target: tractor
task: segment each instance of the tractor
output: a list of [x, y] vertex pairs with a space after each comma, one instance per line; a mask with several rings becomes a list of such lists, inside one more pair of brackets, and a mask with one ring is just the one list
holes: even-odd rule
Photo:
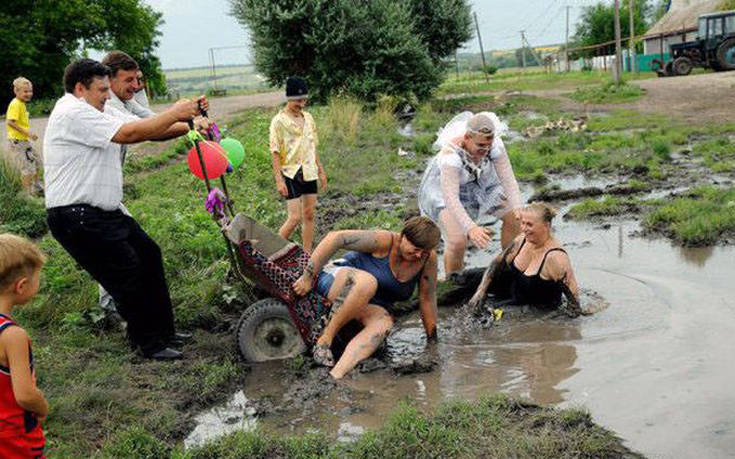
[[655, 60], [659, 65], [657, 72], [659, 76], [673, 76], [688, 75], [694, 67], [710, 68], [717, 71], [735, 70], [735, 10], [731, 10], [703, 15], [698, 18], [698, 40], [670, 45], [672, 60], [665, 64], [659, 60]]

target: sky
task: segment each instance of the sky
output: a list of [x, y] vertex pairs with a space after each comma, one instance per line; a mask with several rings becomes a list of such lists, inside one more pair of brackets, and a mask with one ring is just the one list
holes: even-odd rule
[[[204, 66], [209, 64], [209, 48], [240, 45], [244, 48], [217, 50], [215, 56], [216, 64], [249, 63], [248, 37], [244, 28], [229, 14], [230, 0], [143, 0], [155, 9], [163, 13], [164, 24], [161, 29], [162, 33], [158, 54], [165, 69]], [[566, 14], [565, 6], [570, 6], [570, 36], [574, 31], [574, 25], [582, 11], [582, 7], [594, 4], [599, 0], [470, 0], [473, 11], [477, 13], [478, 21], [485, 51], [497, 49], [513, 49], [520, 46], [520, 31], [525, 29], [527, 38], [532, 46], [563, 43], [565, 38]], [[479, 45], [475, 37], [460, 51], [479, 52]]]

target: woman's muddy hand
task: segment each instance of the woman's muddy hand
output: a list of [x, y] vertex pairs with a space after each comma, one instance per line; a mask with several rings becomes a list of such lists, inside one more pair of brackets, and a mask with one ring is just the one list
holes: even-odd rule
[[483, 300], [484, 295], [477, 294], [480, 292], [476, 292], [468, 302], [468, 306], [474, 311], [475, 310], [480, 306]]
[[468, 232], [468, 237], [473, 244], [478, 247], [482, 249], [487, 248], [491, 241], [492, 233], [490, 229], [479, 226], [476, 226]]
[[292, 285], [293, 290], [297, 295], [302, 296], [306, 295], [312, 288], [311, 281], [310, 277], [304, 274]]

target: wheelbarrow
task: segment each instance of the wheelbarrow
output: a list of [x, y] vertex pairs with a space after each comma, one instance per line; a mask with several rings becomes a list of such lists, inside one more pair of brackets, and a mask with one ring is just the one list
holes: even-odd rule
[[236, 260], [239, 273], [271, 296], [256, 301], [243, 312], [236, 327], [235, 340], [238, 351], [245, 360], [256, 362], [292, 357], [304, 352], [312, 347], [321, 333], [331, 307], [330, 301], [313, 290], [303, 297], [296, 296], [290, 286], [301, 276], [310, 256], [297, 244], [286, 240], [244, 214], [238, 214], [223, 230], [229, 243], [236, 248]]
[[[234, 204], [229, 195], [224, 174], [219, 176], [222, 190], [212, 187], [199, 143], [205, 139], [194, 130], [193, 123], [189, 122], [191, 131], [188, 137], [193, 144], [196, 154], [208, 195], [207, 208], [222, 231], [233, 270], [241, 280], [252, 283], [271, 296], [256, 301], [243, 312], [236, 327], [235, 341], [238, 351], [246, 361], [257, 362], [293, 357], [310, 349], [316, 342], [326, 322], [331, 306], [330, 301], [313, 290], [303, 297], [295, 296], [291, 286], [301, 276], [310, 256], [297, 244], [286, 240], [248, 216], [234, 211]], [[210, 131], [209, 138], [214, 141], [215, 135]]]

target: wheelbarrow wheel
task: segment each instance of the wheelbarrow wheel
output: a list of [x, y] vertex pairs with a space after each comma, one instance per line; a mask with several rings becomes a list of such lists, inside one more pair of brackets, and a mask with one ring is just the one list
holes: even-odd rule
[[261, 362], [289, 358], [303, 353], [307, 349], [296, 326], [293, 321], [285, 304], [272, 297], [257, 301], [244, 311], [237, 325], [235, 336], [237, 349], [245, 360], [251, 362]]

